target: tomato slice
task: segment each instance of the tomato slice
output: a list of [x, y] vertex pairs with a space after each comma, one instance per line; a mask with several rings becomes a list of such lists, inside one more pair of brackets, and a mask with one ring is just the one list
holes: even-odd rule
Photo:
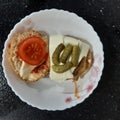
[[39, 37], [33, 36], [34, 37], [30, 37], [26, 39], [21, 41], [18, 46], [18, 55], [22, 60], [31, 65], [37, 65], [41, 63], [41, 62], [44, 58], [46, 54], [46, 48], [47, 44], [43, 39]]

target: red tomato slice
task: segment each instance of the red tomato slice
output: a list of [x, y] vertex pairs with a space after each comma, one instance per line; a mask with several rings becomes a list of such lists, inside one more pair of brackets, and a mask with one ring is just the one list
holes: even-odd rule
[[30, 37], [20, 42], [18, 46], [18, 55], [22, 60], [31, 65], [36, 65], [40, 64], [44, 57], [45, 57], [46, 53], [46, 48], [47, 44], [46, 43], [43, 39], [39, 37], [33, 36], [34, 37]]

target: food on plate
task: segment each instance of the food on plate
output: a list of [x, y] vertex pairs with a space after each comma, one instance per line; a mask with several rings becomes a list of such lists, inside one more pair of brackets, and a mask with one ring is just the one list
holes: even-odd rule
[[[68, 70], [73, 66], [77, 66], [79, 57], [80, 50], [78, 45], [74, 45], [74, 46], [70, 44], [68, 44], [67, 43], [66, 48], [62, 42], [61, 44], [59, 44], [53, 53], [52, 57], [52, 61], [54, 65], [52, 67], [53, 71], [55, 71], [57, 73], [62, 73]], [[71, 62], [67, 62], [68, 59], [69, 61], [69, 57], [71, 56]], [[60, 63], [61, 61], [61, 65]]]
[[79, 57], [80, 53], [80, 47], [78, 45], [74, 45], [73, 47], [72, 54], [71, 63], [72, 61], [73, 66], [77, 66], [78, 64]]
[[[77, 38], [71, 37], [72, 36], [55, 35], [51, 35], [49, 41], [49, 45], [50, 63], [50, 71], [49, 75], [52, 81], [53, 80], [54, 80], [58, 82], [62, 82], [66, 80], [72, 80], [74, 84], [75, 90], [75, 97], [78, 98], [80, 97], [78, 93], [79, 93], [78, 87], [77, 84], [78, 79], [84, 77], [84, 75], [88, 72], [91, 67], [93, 63], [93, 56], [91, 47], [88, 43]], [[55, 55], [54, 55], [57, 50], [59, 51], [55, 60], [53, 59]], [[59, 50], [58, 49], [61, 46], [65, 46], [60, 48], [63, 48]]]
[[78, 79], [84, 77], [84, 76], [90, 69], [93, 63], [93, 55], [92, 51], [91, 46], [87, 43], [86, 42], [74, 37], [65, 35], [61, 35], [57, 34], [58, 35], [52, 35], [48, 36], [45, 32], [40, 32], [33, 30], [29, 30], [16, 34], [13, 38], [12, 36], [11, 41], [8, 47], [8, 51], [9, 55], [8, 58], [11, 65], [16, 74], [23, 80], [30, 82], [33, 82], [39, 80], [47, 75], [48, 75], [51, 80], [54, 80], [58, 82], [62, 82], [68, 80], [72, 80], [74, 84], [75, 88], [75, 95], [78, 99], [80, 97], [78, 94], [78, 90], [77, 83]]
[[15, 72], [21, 79], [29, 82], [33, 82], [38, 80], [44, 77], [48, 74], [51, 80], [56, 80], [54, 81], [61, 82], [67, 80], [72, 80], [76, 81], [80, 78], [81, 78], [88, 72], [92, 65], [93, 61], [93, 57], [92, 50], [89, 44], [77, 38], [65, 35], [58, 35], [60, 34], [55, 35], [51, 35], [49, 36], [45, 33], [32, 30], [28, 30], [21, 33], [16, 34], [11, 40], [10, 44], [8, 48], [9, 57], [8, 57], [12, 67]]
[[44, 49], [46, 46], [47, 45], [45, 41], [44, 43], [43, 39], [42, 41], [40, 37], [32, 36], [34, 37], [29, 37], [21, 41], [18, 46], [18, 55], [22, 60], [31, 65], [36, 65], [40, 64], [46, 53], [46, 51], [44, 51]]
[[47, 34], [42, 34], [42, 31], [41, 33], [33, 30], [28, 30], [17, 34], [12, 38], [8, 48], [9, 57], [9, 61], [12, 67], [15, 72], [21, 79], [29, 82], [33, 82], [39, 80], [39, 79], [44, 77], [48, 74], [49, 70], [49, 62], [48, 41], [49, 43]]
[[65, 47], [62, 43], [58, 45], [55, 50], [52, 56], [52, 60], [55, 65], [58, 65], [60, 62], [59, 58], [60, 54]]
[[83, 77], [88, 71], [91, 67], [93, 63], [93, 56], [91, 50], [89, 50], [86, 57], [84, 56], [81, 60], [78, 65], [73, 72], [74, 78], [74, 80], [78, 80], [79, 77]]
[[86, 57], [84, 56], [81, 60], [78, 65], [74, 70], [73, 73], [74, 76], [73, 81], [75, 88], [75, 95], [78, 99], [80, 97], [78, 93], [79, 93], [77, 85], [77, 81], [79, 78], [80, 77], [81, 78], [88, 72], [91, 67], [93, 63], [93, 55], [90, 49], [89, 50]]
[[66, 62], [65, 64], [61, 65], [53, 65], [52, 68], [56, 73], [62, 73], [70, 69], [73, 65], [71, 62]]
[[[93, 61], [93, 56], [91, 46], [87, 43], [81, 40], [70, 36], [56, 35], [51, 35], [49, 41], [49, 45], [50, 63], [50, 71], [49, 75], [51, 79], [57, 81], [61, 82], [69, 79], [72, 80], [76, 81], [80, 78], [81, 78], [88, 72], [92, 65]], [[57, 57], [54, 57], [56, 52], [57, 51], [59, 51], [57, 55]], [[58, 50], [59, 47], [63, 49]], [[55, 60], [53, 59], [54, 58], [55, 58]], [[63, 47], [60, 47], [61, 46]]]
[[60, 58], [60, 62], [65, 63], [69, 57], [72, 52], [73, 46], [71, 44], [67, 44]]
[[[69, 78], [73, 78], [73, 74], [71, 72], [69, 68], [67, 71], [60, 73], [58, 73], [54, 71], [52, 66], [55, 65], [52, 60], [52, 57], [55, 50], [61, 43], [65, 45], [65, 47], [68, 43], [66, 43], [62, 40], [64, 40], [64, 36], [59, 34], [55, 35], [50, 35], [49, 38], [49, 49], [50, 63], [50, 69], [49, 76], [51, 80], [55, 80], [56, 82], [60, 82], [64, 81]], [[63, 65], [63, 63], [58, 64], [61, 65], [59, 64]], [[61, 53], [63, 52], [62, 50]], [[67, 42], [67, 40], [65, 41]]]

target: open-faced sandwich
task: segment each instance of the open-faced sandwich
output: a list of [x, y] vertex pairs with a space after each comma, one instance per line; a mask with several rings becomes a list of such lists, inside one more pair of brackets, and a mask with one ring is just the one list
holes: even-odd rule
[[71, 79], [76, 81], [80, 77], [82, 78], [88, 71], [91, 67], [93, 62], [93, 56], [92, 52], [91, 47], [88, 43], [81, 41], [80, 39], [69, 36], [57, 35], [52, 35], [54, 36], [50, 36], [49, 44], [50, 62], [50, 78], [53, 80], [60, 81], [60, 82], [62, 81]]
[[49, 70], [49, 55], [48, 48], [49, 44], [48, 41], [48, 37], [46, 35], [36, 31], [32, 30], [27, 30], [27, 31], [20, 33], [16, 34], [11, 40], [11, 42], [8, 48], [9, 55], [8, 57], [11, 65], [16, 74], [23, 80], [30, 82], [33, 82], [39, 80], [39, 79], [44, 77], [48, 74]]
[[92, 65], [93, 61], [93, 56], [91, 46], [87, 43], [77, 38], [69, 36], [61, 35], [57, 35], [45, 36], [47, 35], [40, 32], [32, 30], [28, 30], [21, 33], [16, 34], [11, 40], [11, 41], [10, 45], [8, 49], [9, 55], [9, 60], [12, 67], [16, 74], [23, 80], [30, 82], [36, 81], [44, 77], [45, 77], [48, 73], [51, 80], [60, 81], [60, 82], [66, 80], [73, 80], [77, 81], [80, 76], [81, 78], [88, 72]]

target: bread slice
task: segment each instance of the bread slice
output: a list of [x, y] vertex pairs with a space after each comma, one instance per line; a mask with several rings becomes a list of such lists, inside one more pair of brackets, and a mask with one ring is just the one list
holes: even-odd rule
[[46, 34], [42, 32], [41, 33], [37, 31], [32, 30], [29, 30], [22, 32], [15, 35], [11, 40], [11, 42], [9, 46], [7, 52], [8, 50], [9, 55], [8, 58], [13, 70], [14, 70], [14, 71], [21, 79], [25, 81], [32, 82], [36, 81], [44, 77], [48, 74], [49, 70], [49, 57], [44, 61], [43, 62], [41, 65], [37, 66], [30, 65], [26, 63], [18, 56], [17, 52], [19, 43], [23, 40], [29, 37], [35, 36], [38, 37], [42, 37], [43, 39], [47, 44], [47, 49], [48, 47], [48, 38], [47, 34]]

